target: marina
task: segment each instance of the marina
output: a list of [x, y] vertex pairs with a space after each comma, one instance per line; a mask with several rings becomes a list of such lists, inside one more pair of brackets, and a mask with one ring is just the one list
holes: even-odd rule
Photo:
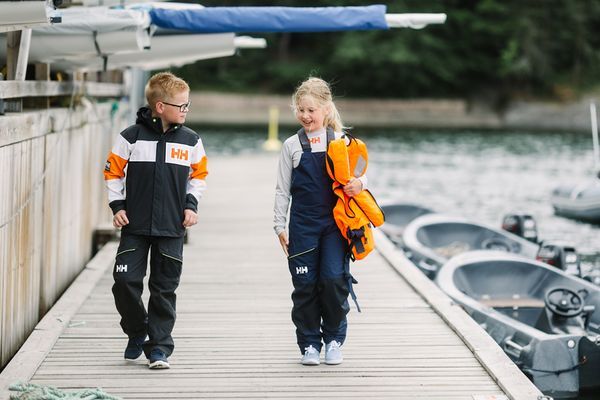
[[[589, 80], [594, 44], [584, 36], [597, 10], [560, 5], [565, 23], [581, 27], [577, 46], [536, 42], [537, 59], [522, 44], [532, 41], [518, 29], [495, 25], [515, 10], [494, 0], [469, 11], [461, 5], [432, 5], [432, 12], [406, 12], [406, 5], [346, 6], [336, 1], [325, 7], [236, 6], [167, 2], [39, 0], [0, 2], [0, 264], [0, 399], [40, 400], [43, 392], [88, 399], [321, 398], [512, 400], [596, 400], [600, 392], [600, 148], [595, 110], [596, 89], [581, 90]], [[143, 292], [145, 322], [140, 319], [138, 290], [147, 258], [124, 246], [127, 239], [152, 246], [152, 278]], [[316, 230], [333, 222], [350, 242], [351, 273], [338, 265], [347, 244]], [[171, 355], [170, 327], [175, 318], [174, 296], [167, 287], [180, 275], [182, 242], [186, 253], [177, 297], [176, 351]], [[302, 152], [276, 154], [283, 140], [297, 132], [299, 122], [309, 135], [299, 136]], [[525, 12], [518, 23], [550, 31], [554, 21], [541, 13]], [[162, 90], [144, 89], [150, 75], [168, 69], [187, 81], [162, 73], [177, 90], [152, 80]], [[316, 314], [326, 345], [322, 362], [313, 346]], [[330, 173], [338, 199], [332, 215], [312, 213], [328, 205]], [[102, 175], [103, 170], [117, 227], [129, 224], [116, 255], [121, 232], [113, 227]], [[368, 145], [368, 156], [360, 141], [333, 141], [334, 131], [347, 130]], [[311, 143], [327, 142], [327, 170], [312, 162], [322, 160]], [[326, 89], [324, 103], [312, 92], [297, 93], [308, 83]], [[295, 93], [291, 114], [289, 92], [296, 77], [304, 82]], [[147, 100], [151, 106], [138, 116], [137, 130], [126, 130]], [[520, 61], [546, 73], [532, 79]], [[483, 56], [479, 38], [488, 45], [506, 43]], [[561, 47], [577, 65], [557, 62]], [[321, 138], [312, 136], [315, 123], [328, 133]], [[350, 303], [347, 342], [343, 314]], [[342, 345], [344, 357], [331, 355], [330, 348]], [[453, 61], [454, 53], [474, 55]], [[208, 163], [208, 190], [202, 197]], [[288, 211], [287, 194], [296, 198]], [[456, 14], [448, 22], [446, 8]]]

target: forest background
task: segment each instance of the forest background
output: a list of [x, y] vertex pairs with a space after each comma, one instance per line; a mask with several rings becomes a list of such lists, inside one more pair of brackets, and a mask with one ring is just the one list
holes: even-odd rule
[[[431, 25], [421, 30], [401, 29], [378, 31], [311, 33], [259, 34], [253, 36], [266, 38], [269, 47], [263, 50], [243, 50], [239, 56], [203, 61], [183, 67], [177, 70], [191, 85], [193, 90], [213, 90], [226, 92], [287, 94], [309, 74], [322, 77], [332, 83], [337, 97], [368, 98], [463, 98], [470, 101], [485, 102], [493, 108], [500, 109], [512, 100], [544, 99], [573, 100], [582, 94], [597, 90], [600, 82], [600, 0], [404, 0], [387, 2], [387, 13], [446, 13], [449, 17], [444, 25]], [[363, 1], [344, 0], [282, 1], [250, 1], [206, 0], [201, 3], [206, 6], [349, 6], [370, 5]]]

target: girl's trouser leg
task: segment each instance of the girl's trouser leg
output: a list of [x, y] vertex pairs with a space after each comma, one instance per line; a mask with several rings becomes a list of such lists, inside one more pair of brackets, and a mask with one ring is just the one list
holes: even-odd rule
[[309, 247], [289, 256], [288, 262], [294, 288], [292, 295], [293, 306], [292, 311], [292, 320], [296, 327], [297, 342], [302, 354], [305, 348], [311, 345], [320, 352], [321, 346], [321, 338], [320, 327], [321, 313], [319, 301], [318, 282], [318, 262], [319, 252], [317, 248]]
[[328, 343], [334, 340], [341, 343], [345, 342], [347, 327], [347, 321], [346, 316], [350, 309], [348, 301], [349, 289], [347, 272], [348, 268], [349, 258], [347, 252], [347, 243], [336, 227], [336, 229], [322, 236], [321, 241], [319, 286], [320, 300], [320, 305], [322, 316], [322, 328], [324, 342]]

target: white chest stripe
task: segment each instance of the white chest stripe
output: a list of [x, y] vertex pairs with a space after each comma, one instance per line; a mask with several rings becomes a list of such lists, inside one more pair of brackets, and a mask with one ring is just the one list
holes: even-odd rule
[[157, 141], [148, 141], [138, 140], [134, 145], [132, 153], [130, 157], [130, 161], [147, 162], [156, 162], [156, 155]]

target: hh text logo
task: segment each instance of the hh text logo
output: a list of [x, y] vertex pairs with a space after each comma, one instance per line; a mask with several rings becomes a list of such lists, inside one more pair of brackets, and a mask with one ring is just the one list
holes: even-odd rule
[[310, 138], [311, 145], [312, 144], [322, 143], [321, 142], [321, 138], [319, 137], [312, 137], [314, 138]]
[[127, 272], [127, 264], [118, 264], [115, 266], [115, 270], [117, 273], [122, 272]]
[[179, 149], [175, 148], [171, 148], [171, 158], [175, 159], [184, 160], [188, 161], [188, 150]]
[[296, 273], [297, 275], [301, 274], [305, 274], [308, 273], [308, 267], [306, 266], [299, 266], [301, 267], [296, 267]]

